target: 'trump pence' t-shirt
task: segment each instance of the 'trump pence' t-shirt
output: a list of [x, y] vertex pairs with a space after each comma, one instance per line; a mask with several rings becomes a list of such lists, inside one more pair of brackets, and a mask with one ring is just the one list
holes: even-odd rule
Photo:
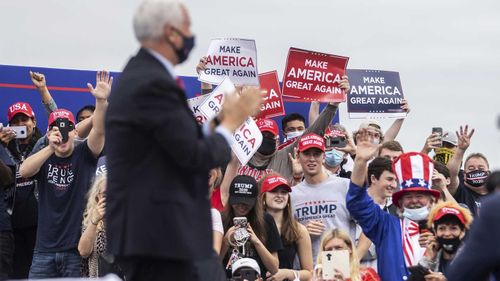
[[92, 154], [85, 141], [74, 148], [72, 155], [67, 158], [62, 158], [58, 157], [54, 154], [43, 164], [37, 176], [39, 192], [39, 213], [36, 245], [35, 249], [41, 252], [52, 252], [68, 250], [77, 247], [81, 232], [82, 216], [85, 204], [85, 196], [89, 187], [96, 168], [97, 160]]
[[[345, 178], [341, 178], [331, 174], [324, 182], [314, 185], [303, 181], [292, 188], [291, 197], [291, 203], [293, 207], [293, 213], [298, 222], [304, 225], [313, 220], [321, 220], [325, 227], [325, 233], [331, 230], [339, 228], [348, 233], [354, 241], [356, 230], [356, 226], [349, 213], [346, 207], [346, 197], [349, 186], [349, 180]], [[312, 239], [313, 260], [315, 265], [320, 245], [321, 237], [314, 236]]]

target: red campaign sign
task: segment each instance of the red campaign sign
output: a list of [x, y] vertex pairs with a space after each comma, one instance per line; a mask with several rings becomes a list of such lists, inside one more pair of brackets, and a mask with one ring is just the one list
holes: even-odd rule
[[284, 106], [283, 99], [281, 94], [277, 70], [259, 74], [259, 80], [261, 89], [267, 90], [267, 97], [263, 99], [265, 100], [261, 107], [261, 111], [258, 118], [270, 118], [285, 115], [285, 111]]
[[345, 73], [349, 58], [345, 57], [294, 48], [290, 48], [288, 55], [283, 81], [283, 96], [294, 98], [298, 101], [307, 102], [313, 101], [328, 102], [342, 102], [346, 100], [346, 95], [344, 90], [339, 87], [339, 83]]

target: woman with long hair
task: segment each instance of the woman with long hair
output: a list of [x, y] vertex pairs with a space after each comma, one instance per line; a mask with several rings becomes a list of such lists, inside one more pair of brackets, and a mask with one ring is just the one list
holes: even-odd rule
[[[83, 216], [82, 230], [83, 230], [78, 246], [79, 253], [84, 258], [88, 258], [85, 260], [88, 265], [88, 277], [96, 278], [100, 276], [99, 271], [99, 259], [101, 254], [105, 253], [106, 249], [106, 238], [104, 216], [105, 215], [106, 201], [105, 193], [106, 189], [106, 175], [98, 175], [95, 179], [88, 193], [88, 198], [86, 207]], [[83, 265], [84, 276], [86, 272], [87, 265]]]
[[346, 278], [336, 269], [334, 273], [336, 281], [379, 281], [381, 280], [378, 274], [371, 268], [364, 268], [360, 266], [359, 258], [357, 256], [354, 245], [348, 233], [338, 228], [328, 232], [323, 236], [321, 243], [320, 251], [318, 254], [317, 265], [314, 271], [313, 281], [323, 281], [322, 276], [322, 262], [321, 257], [323, 251], [331, 251], [346, 250], [349, 252], [350, 278]]
[[275, 274], [278, 270], [279, 262], [277, 253], [282, 247], [280, 236], [273, 218], [268, 214], [264, 213], [261, 203], [257, 199], [259, 191], [256, 180], [251, 176], [238, 175], [232, 180], [229, 190], [229, 199], [223, 213], [223, 222], [226, 232], [224, 236], [220, 256], [230, 278], [231, 273], [230, 268], [233, 263], [240, 258], [249, 257], [256, 260], [263, 273], [268, 272]]
[[[293, 280], [299, 280], [303, 281], [310, 280], [313, 267], [312, 252], [312, 246], [308, 231], [305, 226], [297, 222], [293, 217], [289, 193], [291, 192], [291, 188], [287, 180], [278, 173], [269, 173], [260, 182], [261, 194], [258, 201], [262, 202], [265, 211], [272, 216], [276, 224], [281, 237], [283, 249], [278, 251], [279, 264], [279, 268], [278, 272], [267, 279], [272, 281]], [[301, 270], [297, 271], [293, 269], [294, 260], [297, 253], [299, 258]]]

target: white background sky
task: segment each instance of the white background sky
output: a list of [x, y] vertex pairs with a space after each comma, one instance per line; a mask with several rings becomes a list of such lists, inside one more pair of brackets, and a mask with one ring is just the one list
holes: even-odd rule
[[[351, 0], [347, 1], [327, 0], [316, 1], [292, 0], [255, 0], [251, 1], [225, 0], [204, 1], [187, 0], [196, 36], [196, 46], [189, 60], [177, 69], [180, 75], [194, 75], [196, 62], [206, 52], [210, 39], [216, 37], [231, 37], [252, 38], [256, 40], [258, 51], [258, 65], [260, 72], [277, 69], [281, 78], [284, 69], [287, 52], [290, 46], [351, 57], [347, 68], [391, 70], [400, 72], [404, 92], [412, 109], [398, 137], [407, 151], [420, 150], [432, 127], [440, 126], [454, 131], [461, 124], [468, 124], [477, 129], [468, 152], [483, 152], [489, 158], [492, 168], [500, 169], [500, 134], [497, 126], [500, 104], [500, 92], [497, 85], [500, 81], [500, 0], [432, 0], [410, 1], [384, 0]], [[17, 1], [2, 0], [0, 4], [0, 64], [4, 64], [92, 70], [105, 69], [120, 71], [129, 57], [136, 52], [138, 45], [134, 38], [131, 25], [133, 12], [140, 1], [125, 0]], [[343, 106], [340, 119], [352, 132], [360, 122], [348, 120]], [[391, 121], [384, 120], [380, 123], [387, 129]]]

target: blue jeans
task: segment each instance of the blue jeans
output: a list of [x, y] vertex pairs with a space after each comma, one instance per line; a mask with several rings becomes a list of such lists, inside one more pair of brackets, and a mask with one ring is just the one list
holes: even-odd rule
[[35, 249], [32, 263], [29, 274], [29, 279], [42, 279], [46, 278], [69, 277], [81, 277], [80, 269], [81, 265], [81, 258], [76, 248], [69, 250], [58, 252], [39, 252]]

